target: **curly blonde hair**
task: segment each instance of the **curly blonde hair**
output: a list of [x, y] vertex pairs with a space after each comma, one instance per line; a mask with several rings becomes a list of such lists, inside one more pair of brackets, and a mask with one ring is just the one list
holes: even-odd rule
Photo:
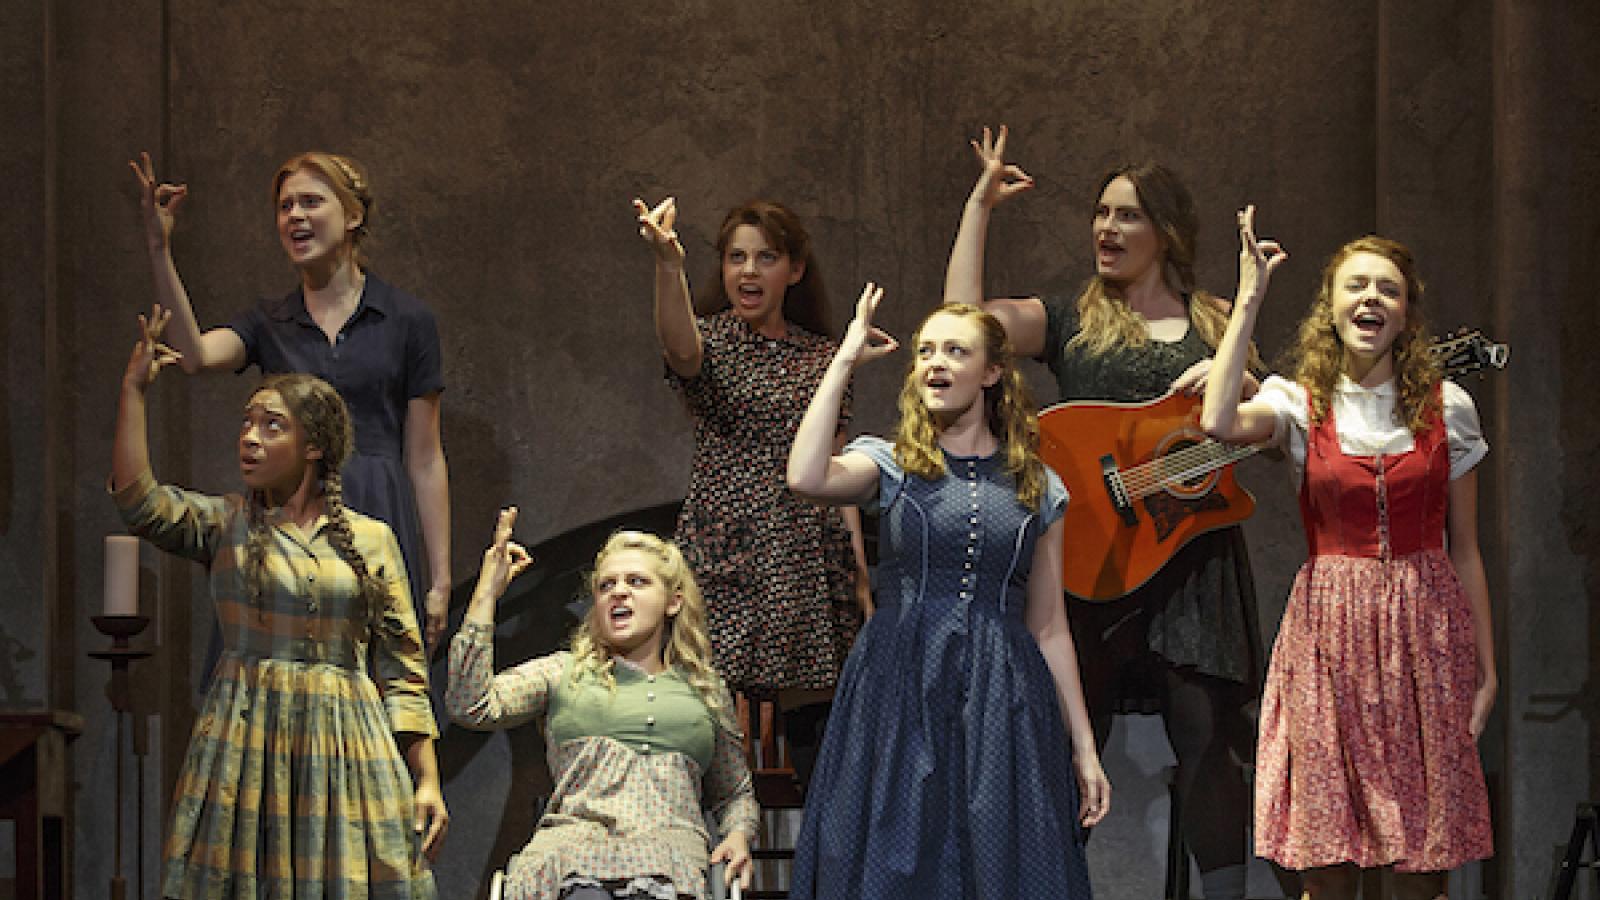
[[1312, 420], [1320, 424], [1330, 412], [1332, 397], [1341, 375], [1346, 374], [1346, 354], [1334, 320], [1332, 300], [1338, 268], [1357, 253], [1370, 253], [1388, 260], [1400, 271], [1405, 283], [1406, 324], [1391, 346], [1398, 391], [1394, 412], [1395, 422], [1418, 434], [1430, 425], [1441, 409], [1437, 388], [1444, 376], [1434, 355], [1429, 349], [1433, 343], [1422, 304], [1425, 286], [1418, 275], [1411, 251], [1400, 242], [1370, 234], [1347, 243], [1331, 256], [1324, 268], [1318, 293], [1307, 316], [1302, 320], [1293, 347], [1288, 351], [1282, 368], [1309, 392]]
[[[971, 304], [945, 303], [925, 318], [912, 341], [911, 347], [920, 345], [922, 332], [933, 319], [941, 314], [974, 322], [981, 336], [983, 366], [998, 365], [1003, 371], [996, 383], [984, 389], [985, 419], [1005, 452], [1005, 470], [1014, 478], [1020, 503], [1037, 512], [1047, 483], [1043, 464], [1038, 455], [1040, 432], [1030, 392], [1014, 361], [1014, 351], [1003, 325], [991, 314]], [[895, 461], [908, 473], [933, 481], [947, 473], [938, 438], [938, 428], [924, 402], [914, 358], [900, 390], [898, 405], [900, 413], [894, 444]]]
[[[1095, 195], [1097, 205], [1106, 188], [1118, 178], [1126, 178], [1134, 188], [1141, 208], [1161, 237], [1163, 280], [1173, 292], [1184, 298], [1191, 325], [1206, 344], [1215, 349], [1226, 330], [1231, 304], [1196, 286], [1195, 263], [1198, 234], [1198, 220], [1191, 194], [1176, 173], [1159, 163], [1147, 162], [1121, 165], [1105, 174]], [[1093, 357], [1115, 350], [1144, 348], [1150, 341], [1145, 319], [1126, 303], [1120, 287], [1097, 274], [1090, 278], [1076, 300], [1080, 328], [1068, 345], [1080, 347]], [[1252, 343], [1248, 363], [1253, 370], [1262, 371], [1263, 365]]]
[[[594, 592], [594, 574], [612, 554], [625, 551], [640, 551], [654, 560], [654, 573], [660, 580], [665, 591], [683, 599], [678, 612], [665, 620], [666, 638], [663, 642], [663, 661], [669, 667], [676, 667], [704, 702], [716, 722], [728, 731], [737, 731], [733, 711], [725, 701], [727, 691], [723, 681], [710, 664], [711, 652], [707, 631], [705, 602], [691, 570], [676, 544], [645, 532], [623, 530], [613, 534], [596, 556], [593, 567], [585, 579], [585, 587], [592, 599]], [[593, 676], [613, 690], [616, 686], [612, 650], [597, 638], [596, 616], [600, 615], [598, 603], [592, 605], [572, 635], [570, 646], [574, 656], [573, 673], [574, 681]]]

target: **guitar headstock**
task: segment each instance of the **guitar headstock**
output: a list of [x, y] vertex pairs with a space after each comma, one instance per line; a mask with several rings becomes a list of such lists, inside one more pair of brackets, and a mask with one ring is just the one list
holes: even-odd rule
[[1509, 344], [1492, 342], [1480, 330], [1462, 328], [1448, 336], [1436, 340], [1429, 348], [1447, 377], [1455, 377], [1491, 368], [1502, 369], [1508, 364], [1510, 351]]

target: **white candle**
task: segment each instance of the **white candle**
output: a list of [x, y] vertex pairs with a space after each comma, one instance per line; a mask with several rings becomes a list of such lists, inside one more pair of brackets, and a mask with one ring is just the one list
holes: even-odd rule
[[132, 616], [138, 614], [139, 538], [127, 535], [109, 535], [105, 537], [104, 594], [103, 613], [108, 616]]

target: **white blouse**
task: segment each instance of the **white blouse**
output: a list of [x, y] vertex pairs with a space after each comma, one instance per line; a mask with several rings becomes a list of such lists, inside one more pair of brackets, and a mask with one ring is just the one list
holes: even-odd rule
[[[1341, 375], [1331, 403], [1342, 451], [1348, 455], [1369, 456], [1407, 452], [1415, 445], [1409, 427], [1396, 422], [1393, 414], [1398, 390], [1392, 379], [1369, 390]], [[1306, 388], [1276, 374], [1266, 380], [1252, 400], [1264, 402], [1274, 411], [1276, 421], [1270, 444], [1287, 449], [1293, 465], [1293, 482], [1298, 490], [1304, 472], [1309, 422]], [[1475, 467], [1489, 451], [1471, 395], [1453, 381], [1443, 381], [1442, 404], [1450, 457], [1450, 479], [1457, 479]]]

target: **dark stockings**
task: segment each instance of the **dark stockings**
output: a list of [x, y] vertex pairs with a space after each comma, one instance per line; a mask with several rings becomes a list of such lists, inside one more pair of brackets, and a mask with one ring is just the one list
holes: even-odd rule
[[[1242, 710], [1246, 699], [1244, 686], [1230, 681], [1162, 664], [1162, 713], [1166, 732], [1177, 761], [1177, 794], [1182, 812], [1182, 832], [1205, 880], [1237, 883], [1238, 895], [1242, 896], [1244, 867], [1249, 857], [1246, 838], [1251, 810], [1251, 797], [1241, 760], [1252, 759], [1253, 726]], [[1097, 745], [1103, 749], [1109, 736], [1113, 717], [1109, 702], [1101, 702], [1092, 717]], [[1216, 896], [1235, 894], [1231, 883]]]

